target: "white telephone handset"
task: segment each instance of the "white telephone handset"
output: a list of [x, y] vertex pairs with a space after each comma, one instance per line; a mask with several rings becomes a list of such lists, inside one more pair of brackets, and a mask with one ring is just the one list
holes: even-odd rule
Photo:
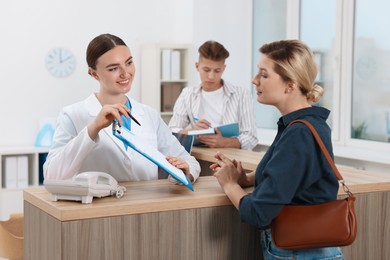
[[51, 180], [49, 179], [44, 181], [45, 188], [52, 193], [52, 201], [63, 200], [73, 200], [80, 201], [83, 203], [91, 203], [94, 196], [95, 197], [101, 197], [110, 196], [115, 194], [118, 198], [122, 197], [127, 188], [119, 186], [116, 180], [110, 175], [106, 173], [102, 172], [95, 172], [91, 171], [81, 173], [75, 176], [70, 180]]

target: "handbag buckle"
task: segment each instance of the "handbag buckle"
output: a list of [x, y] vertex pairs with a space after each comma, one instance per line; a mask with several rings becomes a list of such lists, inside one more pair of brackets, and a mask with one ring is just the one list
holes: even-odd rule
[[344, 192], [349, 196], [352, 196], [353, 195], [351, 191], [350, 191], [348, 187], [345, 183], [344, 180], [342, 181], [341, 182]]

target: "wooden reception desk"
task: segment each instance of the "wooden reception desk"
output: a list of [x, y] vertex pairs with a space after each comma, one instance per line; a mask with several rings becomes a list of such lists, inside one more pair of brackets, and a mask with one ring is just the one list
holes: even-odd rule
[[[127, 190], [123, 198], [107, 197], [93, 200], [93, 204], [82, 204], [78, 202], [65, 201], [51, 202], [51, 196], [44, 187], [30, 188], [24, 190], [25, 243], [24, 248], [25, 259], [73, 259], [200, 259], [261, 259], [260, 238], [259, 233], [254, 227], [241, 222], [237, 211], [222, 191], [216, 179], [211, 176], [202, 176], [194, 185], [194, 193], [183, 186], [170, 184], [165, 180], [125, 183]], [[390, 224], [388, 220], [390, 216], [390, 176], [362, 171], [347, 167], [338, 166], [351, 190], [357, 197], [356, 209], [358, 220], [358, 237], [354, 244], [343, 248], [345, 259], [387, 259], [390, 255]], [[232, 149], [221, 149], [227, 156], [243, 161], [245, 168], [249, 170], [255, 168], [262, 155], [258, 153]], [[200, 161], [212, 162], [216, 150], [204, 148], [194, 148], [193, 153]]]
[[134, 259], [138, 260], [145, 259], [200, 259], [260, 259], [259, 239], [259, 232], [249, 225], [240, 222], [238, 213], [224, 194], [213, 176], [199, 178], [194, 185], [194, 193], [183, 186], [171, 184], [165, 179], [164, 180], [124, 183], [128, 191], [120, 200], [114, 197], [94, 198], [92, 204], [82, 204], [78, 202], [63, 201], [51, 202], [51, 196], [44, 187], [24, 189], [25, 243], [25, 259], [51, 260], [56, 259], [82, 260], [91, 259]]
[[[353, 244], [342, 249], [346, 260], [364, 260], [368, 259], [373, 260], [377, 260], [390, 259], [390, 172], [387, 174], [360, 170], [349, 166], [337, 165], [340, 172], [349, 188], [356, 196], [357, 200], [355, 205], [358, 223], [358, 234], [357, 238]], [[235, 159], [241, 161], [244, 168], [249, 171], [255, 170], [265, 152], [255, 152], [230, 148], [219, 149], [198, 147], [194, 147], [192, 153], [199, 161], [202, 167], [202, 176], [213, 174], [208, 166], [215, 161], [214, 155], [218, 150], [231, 159]], [[346, 195], [340, 186], [339, 195]]]

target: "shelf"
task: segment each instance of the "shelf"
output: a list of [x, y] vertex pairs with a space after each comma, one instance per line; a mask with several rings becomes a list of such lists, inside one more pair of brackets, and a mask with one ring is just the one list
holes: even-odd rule
[[168, 83], [188, 83], [188, 80], [186, 79], [181, 79], [179, 80], [160, 80], [161, 84]]
[[0, 147], [0, 155], [9, 155], [16, 154], [14, 155], [22, 154], [26, 154], [47, 153], [49, 150], [49, 148], [40, 147], [26, 146], [11, 146], [9, 147]]
[[40, 185], [42, 182], [44, 178], [39, 176], [44, 174], [42, 167], [47, 155], [49, 148], [45, 148], [28, 146], [22, 146], [16, 147], [0, 147], [0, 219], [7, 219], [10, 213], [14, 213], [23, 212], [23, 189], [28, 187]]
[[173, 107], [183, 88], [193, 84], [193, 77], [192, 76], [195, 70], [194, 66], [195, 62], [193, 59], [193, 47], [189, 44], [146, 44], [141, 47], [141, 102], [152, 107], [158, 111], [167, 123], [172, 115]]
[[160, 112], [160, 115], [163, 116], [172, 116], [173, 114], [173, 112]]

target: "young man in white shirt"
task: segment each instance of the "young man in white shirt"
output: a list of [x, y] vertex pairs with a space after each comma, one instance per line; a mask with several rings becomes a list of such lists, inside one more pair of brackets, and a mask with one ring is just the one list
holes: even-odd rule
[[254, 148], [258, 142], [256, 131], [253, 102], [249, 89], [242, 88], [231, 84], [222, 79], [222, 76], [226, 66], [225, 61], [229, 56], [229, 52], [219, 43], [215, 41], [207, 41], [199, 47], [199, 59], [196, 63], [196, 68], [199, 73], [201, 84], [197, 86], [191, 86], [184, 88], [177, 100], [174, 107], [173, 116], [169, 122], [169, 126], [173, 132], [178, 132], [183, 134], [187, 134], [189, 130], [198, 129], [204, 129], [216, 126], [233, 123], [238, 123], [240, 129], [238, 137], [223, 137], [220, 131], [216, 128], [216, 134], [199, 136], [197, 140], [209, 147], [214, 148], [232, 147], [250, 150]]

